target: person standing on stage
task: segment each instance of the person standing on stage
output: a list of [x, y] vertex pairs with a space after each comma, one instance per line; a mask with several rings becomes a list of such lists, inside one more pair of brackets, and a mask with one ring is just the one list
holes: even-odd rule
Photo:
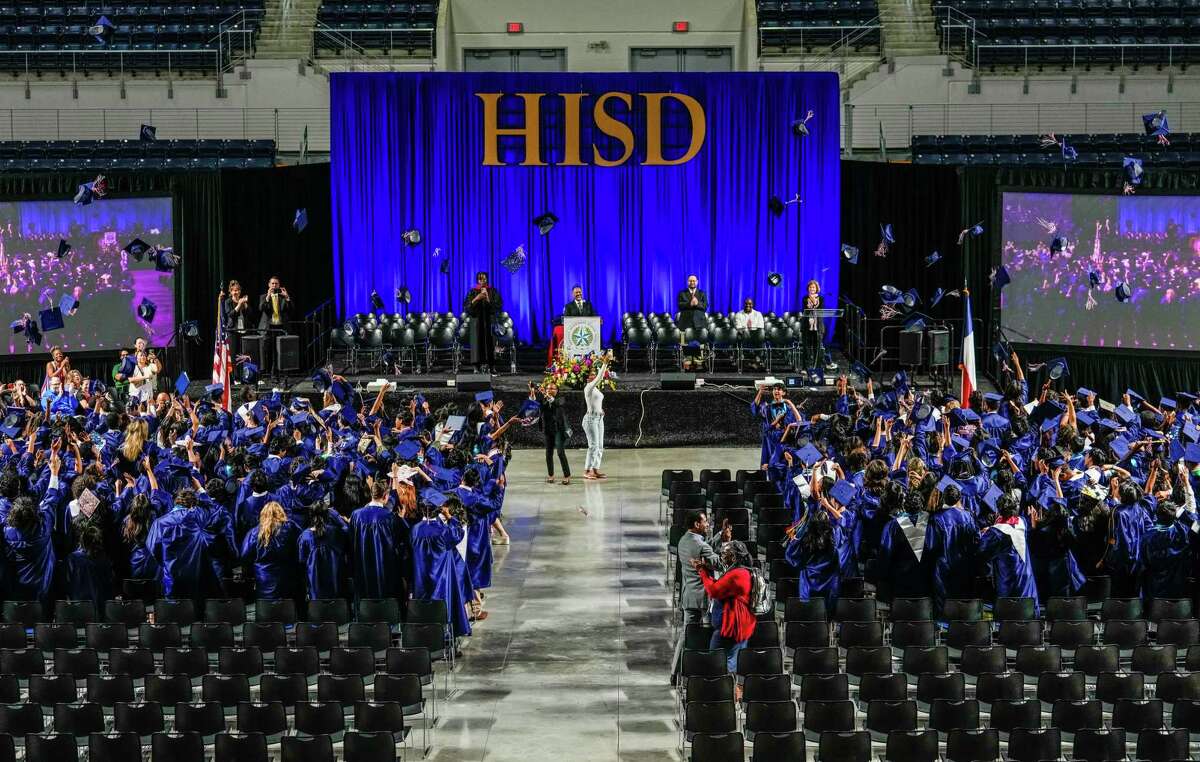
[[[687, 288], [679, 292], [677, 298], [678, 318], [677, 327], [682, 333], [691, 328], [699, 331], [707, 328], [707, 297], [704, 291], [698, 289], [698, 279], [696, 275], [690, 275], [687, 281]], [[688, 354], [684, 357], [683, 364], [684, 370], [689, 370], [698, 365], [695, 351], [690, 348], [684, 348]]]
[[565, 305], [563, 312], [563, 317], [595, 317], [597, 313], [592, 303], [584, 298], [582, 286], [576, 284], [572, 290], [572, 300]]
[[584, 479], [603, 479], [607, 476], [599, 471], [604, 451], [604, 427], [603, 394], [599, 387], [600, 383], [608, 376], [608, 364], [612, 357], [606, 354], [594, 367], [592, 374], [583, 391], [587, 410], [583, 418], [583, 429], [587, 439], [588, 447], [585, 462]]
[[547, 469], [547, 483], [554, 482], [554, 455], [556, 450], [563, 470], [562, 485], [570, 485], [570, 469], [565, 452], [565, 444], [570, 435], [563, 402], [557, 398], [557, 386], [550, 381], [540, 389], [530, 382], [530, 398], [537, 401], [541, 410], [541, 426], [544, 434]]
[[286, 288], [282, 287], [278, 276], [272, 276], [268, 281], [267, 292], [259, 297], [259, 330], [268, 333], [268, 340], [263, 343], [262, 368], [274, 369], [273, 336], [285, 333], [290, 319], [292, 304]]
[[471, 362], [474, 372], [492, 372], [494, 363], [495, 347], [492, 327], [502, 309], [502, 302], [498, 291], [489, 285], [487, 273], [480, 270], [476, 276], [476, 285], [466, 294], [463, 310], [470, 319], [470, 342]]
[[[821, 354], [823, 323], [821, 318], [804, 316], [801, 321], [802, 357], [802, 368], [811, 370], [821, 365]], [[807, 285], [807, 292], [804, 302], [804, 310], [822, 309], [823, 305], [823, 298], [820, 293], [820, 284], [815, 280], [810, 280]]]
[[222, 325], [230, 339], [231, 345], [230, 350], [236, 355], [240, 350], [240, 338], [246, 330], [252, 328], [248, 295], [244, 293], [240, 284], [237, 280], [231, 280], [229, 284], [228, 295], [221, 300], [222, 320]]

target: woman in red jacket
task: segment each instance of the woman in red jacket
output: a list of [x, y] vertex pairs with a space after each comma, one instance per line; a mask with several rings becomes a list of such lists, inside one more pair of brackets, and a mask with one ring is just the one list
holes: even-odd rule
[[732, 673], [736, 671], [737, 654], [745, 648], [754, 631], [757, 619], [750, 608], [750, 600], [752, 577], [750, 569], [752, 562], [746, 546], [740, 540], [723, 544], [720, 555], [721, 563], [727, 569], [719, 578], [713, 579], [712, 570], [705, 566], [700, 558], [692, 559], [707, 594], [713, 604], [711, 619], [714, 631], [710, 645], [711, 649], [722, 648], [726, 650], [728, 671]]

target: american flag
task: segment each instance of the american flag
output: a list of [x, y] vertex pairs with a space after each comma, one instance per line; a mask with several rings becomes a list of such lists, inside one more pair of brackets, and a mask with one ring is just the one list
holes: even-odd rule
[[227, 336], [218, 310], [212, 372], [212, 385], [221, 384], [223, 388], [221, 398], [221, 405], [226, 411], [230, 411], [231, 393], [230, 354]]

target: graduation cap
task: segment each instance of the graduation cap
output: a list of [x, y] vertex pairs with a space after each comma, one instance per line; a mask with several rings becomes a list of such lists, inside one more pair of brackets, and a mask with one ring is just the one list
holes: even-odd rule
[[783, 275], [777, 272], [772, 272], [768, 274], [767, 279], [768, 284], [772, 287], [779, 287], [783, 281]]
[[966, 237], [969, 235], [975, 238], [984, 232], [983, 223], [981, 221], [961, 231], [958, 237], [957, 243], [961, 245]]
[[845, 260], [851, 264], [857, 264], [859, 256], [859, 249], [851, 245], [843, 243], [841, 246], [841, 252]]
[[1162, 410], [1177, 410], [1177, 404], [1175, 400], [1164, 396], [1161, 398], [1157, 407]]
[[256, 384], [259, 377], [259, 367], [251, 361], [247, 361], [239, 364], [237, 371], [239, 380], [243, 383], [249, 385]]
[[1130, 397], [1130, 399], [1140, 403], [1145, 401], [1144, 397], [1136, 391], [1130, 388], [1127, 388], [1124, 394]]
[[1123, 437], [1118, 436], [1111, 439], [1109, 445], [1118, 462], [1125, 460], [1128, 456], [1131, 450], [1130, 443]]
[[350, 407], [354, 399], [354, 390], [347, 382], [340, 380], [335, 380], [330, 387], [330, 391], [335, 400], [344, 407]]
[[310, 378], [317, 392], [323, 393], [325, 390], [330, 389], [333, 383], [331, 374], [326, 369], [317, 369]]
[[950, 417], [956, 426], [960, 426], [970, 424], [977, 424], [981, 421], [979, 415], [969, 408], [955, 408], [950, 411]]
[[772, 195], [768, 201], [768, 209], [773, 215], [777, 217], [781, 216], [784, 210], [785, 206], [781, 199], [777, 196]]
[[897, 305], [903, 303], [904, 293], [894, 286], [886, 284], [881, 287], [879, 294], [882, 301], [886, 304], [893, 305]]
[[1063, 236], [1056, 236], [1049, 242], [1049, 249], [1052, 255], [1060, 254], [1066, 247], [1068, 242]]
[[412, 300], [412, 292], [406, 287], [401, 287], [396, 289], [395, 296], [396, 302], [399, 304], [409, 304]]
[[901, 295], [901, 300], [904, 306], [909, 309], [915, 308], [921, 301], [919, 294], [916, 288], [912, 288]]
[[1170, 131], [1168, 120], [1165, 110], [1161, 110], [1156, 112], [1142, 115], [1142, 118], [1145, 134], [1149, 136], [1164, 137], [1168, 135]]
[[895, 239], [892, 224], [890, 223], [880, 225], [881, 238], [883, 242], [890, 245], [895, 243]]
[[431, 487], [426, 487], [420, 491], [420, 496], [423, 501], [436, 507], [440, 507], [445, 504], [447, 498], [445, 494]]
[[829, 491], [829, 495], [842, 506], [849, 506], [853, 500], [856, 492], [855, 486], [847, 480], [838, 480]]
[[1117, 283], [1114, 289], [1114, 295], [1118, 302], [1124, 303], [1129, 301], [1131, 298], [1131, 287], [1123, 281]]
[[494, 398], [494, 393], [490, 390], [486, 390], [475, 393], [474, 397], [475, 401], [480, 403], [491, 402]]
[[145, 124], [140, 125], [139, 140], [145, 142], [154, 141], [156, 138], [156, 129], [153, 125]]
[[308, 221], [306, 208], [298, 208], [295, 213], [292, 225], [294, 229], [297, 233], [301, 233], [307, 227]]
[[420, 440], [413, 438], [402, 441], [393, 448], [397, 456], [403, 460], [411, 460], [415, 459], [420, 449]]
[[1095, 425], [1097, 419], [1095, 415], [1087, 411], [1078, 411], [1076, 415], [1076, 419], [1081, 426], [1090, 427]]
[[1012, 348], [1005, 339], [998, 340], [993, 346], [992, 351], [993, 355], [996, 359], [1001, 361], [1006, 360], [1012, 356]]
[[73, 294], [65, 294], [59, 300], [58, 309], [64, 314], [73, 315], [77, 309], [80, 303]]
[[1001, 265], [993, 269], [990, 279], [992, 287], [998, 291], [1011, 282], [1010, 276], [1005, 266]]
[[538, 229], [540, 235], [546, 235], [551, 231], [559, 220], [557, 216], [551, 212], [547, 211], [533, 219], [533, 223]]
[[1185, 441], [1196, 442], [1200, 442], [1200, 428], [1190, 421], [1189, 421], [1184, 424], [1181, 432], [1181, 436]]
[[1065, 160], [1074, 160], [1078, 158], [1078, 151], [1073, 146], [1069, 145], [1064, 136], [1064, 138], [1060, 145], [1062, 158]]
[[1197, 395], [1185, 392], [1179, 392], [1175, 395], [1178, 400], [1185, 408], [1190, 405], [1196, 403], [1198, 399]]
[[1190, 443], [1185, 446], [1184, 451], [1183, 460], [1187, 462], [1196, 463], [1200, 463], [1200, 444]]
[[1001, 489], [992, 483], [982, 498], [983, 503], [994, 513], [998, 512], [997, 503], [1004, 493]]
[[988, 402], [998, 404], [1003, 401], [1003, 397], [1001, 394], [993, 392], [987, 392], [983, 394], [983, 398]]
[[1069, 375], [1069, 370], [1067, 362], [1065, 358], [1060, 357], [1048, 361], [1047, 366], [1047, 371], [1050, 378], [1056, 380], [1065, 375]]
[[57, 306], [45, 309], [39, 311], [39, 319], [41, 330], [44, 333], [62, 329], [65, 325], [62, 310]]
[[181, 372], [175, 381], [174, 388], [177, 394], [181, 396], [186, 395], [190, 382], [190, 378], [186, 372]]
[[451, 263], [449, 257], [443, 259], [439, 265], [439, 270], [441, 274], [447, 275], [450, 273]]
[[98, 198], [103, 198], [107, 192], [107, 183], [101, 174], [94, 180], [77, 186], [77, 191], [73, 199], [74, 203], [78, 205], [89, 205], [94, 200]]
[[64, 239], [60, 238], [56, 253], [58, 258], [61, 259], [72, 251], [72, 245]]
[[920, 424], [924, 424], [932, 419], [933, 410], [933, 406], [922, 400], [915, 408], [913, 412], [914, 419]]
[[152, 256], [156, 271], [163, 272], [172, 272], [179, 265], [180, 257], [174, 253], [173, 249], [169, 247], [158, 248], [154, 247]]
[[1129, 184], [1135, 186], [1140, 185], [1143, 179], [1144, 171], [1142, 160], [1134, 157], [1123, 157], [1123, 169]]
[[926, 328], [925, 316], [918, 314], [907, 317], [903, 325], [903, 330], [908, 331], [922, 331]]
[[288, 417], [293, 426], [298, 427], [304, 426], [308, 423], [309, 415], [307, 412], [299, 412]]
[[4, 417], [0, 422], [0, 432], [10, 438], [16, 437], [23, 429], [26, 412], [23, 408], [17, 407], [7, 407]]
[[10, 326], [14, 331], [14, 333], [24, 333], [29, 344], [40, 346], [42, 341], [42, 334], [36, 322], [30, 317], [27, 316], [18, 321], [14, 321]]
[[791, 124], [791, 130], [794, 135], [800, 137], [808, 136], [810, 133], [807, 123], [813, 116], [813, 112], [809, 111], [805, 118], [801, 119], [793, 120]]
[[269, 413], [268, 407], [261, 401], [256, 402], [250, 407], [249, 412], [250, 417], [255, 421], [261, 424], [265, 422]]
[[797, 454], [801, 461], [807, 466], [811, 466], [821, 460], [822, 456], [819, 450], [810, 443], [800, 448]]
[[1139, 419], [1137, 413], [1127, 406], [1122, 404], [1114, 409], [1114, 415], [1125, 427], [1129, 427], [1135, 425]]
[[935, 250], [934, 252], [929, 255], [925, 257], [924, 261], [927, 268], [935, 264], [941, 260], [941, 256], [939, 252]]
[[852, 373], [864, 382], [869, 381], [872, 377], [872, 371], [865, 365], [858, 361], [852, 361], [850, 365], [850, 369]]
[[369, 299], [371, 305], [374, 310], [381, 311], [384, 309], [384, 302], [376, 290], [372, 289]]
[[131, 354], [124, 357], [118, 370], [119, 373], [128, 377], [132, 375], [136, 369], [136, 362], [134, 356]]
[[1096, 396], [1096, 392], [1086, 387], [1079, 387], [1075, 394], [1076, 398], [1084, 402], [1086, 402], [1091, 396]]
[[103, 45], [107, 45], [115, 31], [115, 27], [109, 19], [105, 16], [101, 15], [94, 24], [88, 27], [87, 33], [99, 43]]
[[151, 300], [147, 298], [143, 298], [137, 309], [137, 316], [147, 323], [151, 323], [156, 315], [157, 305]]
[[1089, 284], [1089, 288], [1095, 288], [1099, 286], [1101, 282], [1101, 276], [1099, 272], [1095, 270], [1089, 270], [1088, 274]]
[[936, 489], [940, 492], [944, 493], [951, 486], [961, 489], [957, 481], [945, 474], [936, 485]]
[[406, 231], [402, 234], [401, 239], [409, 246], [414, 246], [420, 243], [422, 239], [420, 231], [416, 229], [413, 229]]
[[140, 238], [134, 238], [121, 249], [140, 263], [145, 256], [153, 251], [152, 247]]
[[[501, 265], [511, 273], [517, 273], [525, 265], [527, 258], [523, 243], [517, 247], [501, 261]], [[444, 267], [449, 264], [447, 259], [443, 265]]]
[[987, 440], [979, 444], [978, 449], [980, 462], [987, 468], [994, 467], [999, 458], [999, 448], [995, 440]]
[[900, 370], [893, 375], [892, 380], [893, 389], [900, 391], [903, 391], [907, 389], [909, 385], [909, 379], [906, 371]]
[[205, 392], [208, 397], [213, 398], [224, 393], [224, 384], [220, 383], [216, 383], [214, 384], [205, 385]]
[[98, 379], [92, 379], [88, 382], [87, 387], [88, 393], [92, 395], [101, 395], [105, 393], [107, 389], [106, 385]]

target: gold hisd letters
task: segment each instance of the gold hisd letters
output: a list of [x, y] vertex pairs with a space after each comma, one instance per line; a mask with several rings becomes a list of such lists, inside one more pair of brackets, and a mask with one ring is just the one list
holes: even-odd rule
[[[498, 103], [505, 93], [474, 93], [482, 101], [484, 110], [484, 141], [483, 166], [507, 166], [499, 157], [498, 138], [502, 136], [524, 137], [524, 157], [519, 166], [547, 166], [540, 155], [540, 104], [544, 97], [561, 98], [564, 102], [565, 141], [562, 159], [556, 166], [585, 166], [580, 147], [582, 101], [587, 93], [515, 93], [524, 103], [523, 126], [502, 128], [498, 127]], [[649, 166], [670, 166], [683, 164], [693, 159], [703, 146], [706, 135], [706, 115], [703, 107], [696, 99], [681, 93], [658, 92], [635, 94], [645, 103], [646, 155], [642, 164]], [[632, 128], [612, 115], [609, 101], [620, 101], [627, 112], [632, 111], [635, 95], [624, 92], [606, 92], [595, 98], [591, 115], [596, 129], [620, 142], [624, 150], [617, 158], [608, 158], [594, 150], [594, 164], [603, 167], [623, 165], [633, 155], [635, 140]], [[675, 99], [687, 109], [691, 124], [691, 139], [687, 150], [680, 158], [666, 159], [662, 152], [662, 104], [665, 99]]]

